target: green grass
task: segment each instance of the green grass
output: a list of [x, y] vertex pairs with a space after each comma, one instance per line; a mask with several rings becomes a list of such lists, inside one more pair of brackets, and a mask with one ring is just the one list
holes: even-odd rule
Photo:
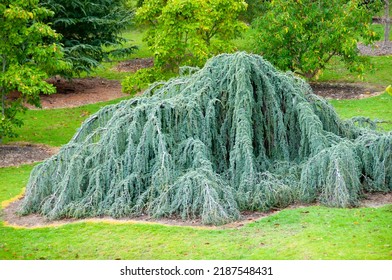
[[130, 59], [135, 58], [145, 58], [152, 57], [152, 53], [148, 48], [147, 44], [146, 43], [143, 39], [146, 33], [146, 30], [139, 28], [141, 29], [135, 29], [129, 30], [126, 32], [124, 32], [123, 37], [129, 41], [131, 43], [137, 46], [138, 46], [138, 50], [134, 53], [129, 56]]
[[333, 105], [340, 116], [344, 119], [346, 119], [357, 116], [365, 116], [370, 118], [374, 120], [379, 120], [384, 121], [380, 124], [383, 129], [388, 130], [392, 130], [392, 97], [386, 93], [375, 97], [363, 99], [355, 100], [330, 100], [331, 104]]
[[[384, 40], [384, 31], [385, 29], [383, 24], [373, 24], [372, 27], [373, 30], [377, 33], [380, 38], [380, 40]], [[389, 40], [392, 40], [392, 32], [390, 32]]]
[[143, 40], [146, 31], [142, 29], [131, 29], [123, 33], [123, 37], [129, 41], [123, 46], [127, 47], [136, 45], [138, 48], [135, 52], [131, 54], [126, 57], [119, 59], [115, 59], [109, 62], [103, 62], [101, 66], [94, 70], [89, 76], [96, 77], [106, 78], [106, 79], [123, 81], [123, 79], [132, 74], [125, 72], [119, 72], [112, 69], [121, 61], [129, 60], [137, 58], [145, 58], [152, 57], [152, 52], [148, 49], [147, 45]]
[[77, 130], [88, 116], [96, 112], [106, 105], [113, 104], [127, 98], [125, 98], [115, 100], [82, 106], [81, 107], [60, 109], [28, 110], [24, 116], [23, 114], [24, 125], [16, 130], [16, 134], [20, 135], [16, 138], [3, 138], [4, 143], [23, 141], [21, 142], [29, 142], [45, 144], [52, 146], [60, 146], [68, 143]]
[[[286, 210], [249, 224], [239, 229], [222, 229], [167, 226], [155, 224], [129, 223], [116, 224], [103, 222], [78, 222], [60, 226], [30, 229], [9, 227], [0, 222], [0, 259], [392, 259], [392, 205], [379, 208], [337, 209], [316, 206]], [[0, 201], [7, 200], [20, 193], [26, 182], [32, 166], [26, 166], [0, 169], [0, 194]]]
[[25, 185], [27, 184], [29, 175], [34, 165], [23, 165], [16, 167], [0, 168], [0, 202], [7, 200], [14, 197], [19, 194], [20, 194]]
[[333, 59], [328, 65], [327, 67], [320, 76], [319, 81], [322, 82], [329, 81], [354, 83], [363, 83], [383, 88], [384, 89], [390, 84], [392, 84], [392, 56], [381, 56], [377, 57], [370, 57], [370, 61], [372, 65], [372, 69], [370, 69], [361, 77], [354, 73], [350, 73], [344, 66], [343, 62], [337, 59]]

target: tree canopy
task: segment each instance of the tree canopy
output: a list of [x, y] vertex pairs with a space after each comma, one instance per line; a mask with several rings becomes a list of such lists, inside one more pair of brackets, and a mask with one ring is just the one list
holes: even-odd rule
[[179, 70], [177, 69], [181, 66], [187, 65], [198, 66], [202, 66], [208, 58], [222, 52], [229, 52], [233, 50], [233, 46], [230, 41], [239, 36], [246, 27], [244, 23], [238, 20], [240, 13], [246, 10], [247, 5], [244, 0], [172, 0], [168, 1], [162, 0], [145, 0], [137, 11], [137, 18], [140, 23], [147, 24], [149, 27], [146, 38], [147, 43], [154, 55], [155, 66]]
[[[48, 75], [61, 70], [67, 69], [67, 65], [62, 59], [61, 47], [57, 42], [61, 37], [51, 27], [43, 22], [54, 14], [51, 11], [38, 5], [38, 0], [25, 1], [19, 0], [5, 0], [0, 3], [0, 74], [0, 140], [6, 136], [15, 136], [14, 127], [22, 125], [22, 120], [18, 117], [18, 113], [25, 111], [24, 102], [40, 107], [40, 102], [39, 93], [45, 93], [47, 94], [55, 92], [55, 88], [43, 80], [48, 77]], [[15, 98], [11, 98], [10, 93], [16, 90], [19, 94]]]
[[368, 11], [380, 9], [380, 1], [375, 1], [363, 4], [363, 0], [337, 0], [325, 1], [303, 0], [278, 0], [266, 2], [266, 12], [259, 17], [254, 23], [254, 27], [257, 31], [254, 42], [254, 50], [262, 55], [272, 63], [282, 70], [290, 70], [309, 79], [315, 78], [325, 67], [332, 57], [340, 57], [345, 63], [346, 67], [352, 71], [363, 73], [367, 60], [359, 55], [357, 44], [360, 40], [370, 43], [377, 39], [377, 35], [371, 28], [372, 17], [373, 13]]
[[41, 0], [41, 5], [55, 12], [54, 17], [50, 19], [51, 26], [62, 35], [61, 40], [66, 59], [73, 65], [69, 72], [59, 73], [68, 76], [73, 76], [85, 71], [89, 72], [96, 67], [106, 58], [110, 55], [130, 54], [136, 47], [125, 47], [121, 44], [125, 42], [120, 33], [129, 27], [133, 19], [133, 12], [126, 8], [126, 0]]

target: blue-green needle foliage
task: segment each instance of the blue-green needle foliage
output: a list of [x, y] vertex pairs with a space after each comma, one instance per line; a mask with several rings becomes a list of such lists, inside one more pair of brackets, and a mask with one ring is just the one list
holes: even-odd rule
[[392, 134], [379, 132], [372, 128], [373, 123], [362, 117], [342, 122], [327, 101], [312, 94], [309, 85], [302, 80], [278, 71], [260, 56], [243, 53], [230, 54], [225, 54], [210, 59], [205, 66], [191, 74], [153, 85], [144, 96], [105, 107], [86, 121], [70, 142], [61, 149], [59, 153], [36, 167], [31, 175], [21, 213], [37, 212], [51, 218], [109, 215], [114, 217], [133, 216], [148, 214], [154, 217], [180, 216], [184, 219], [200, 218], [204, 224], [222, 224], [239, 218], [242, 210], [266, 210], [272, 207], [283, 207], [297, 201], [320, 201], [327, 205], [339, 207], [356, 206], [364, 191], [392, 191]]

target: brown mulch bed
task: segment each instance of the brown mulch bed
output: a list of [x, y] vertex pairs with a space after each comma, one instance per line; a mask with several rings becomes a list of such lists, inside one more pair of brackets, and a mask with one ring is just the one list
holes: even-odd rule
[[41, 103], [43, 109], [66, 108], [82, 106], [83, 105], [106, 101], [128, 96], [128, 95], [121, 92], [121, 85], [119, 81], [100, 78], [87, 78], [67, 80], [63, 79], [52, 79], [48, 81], [57, 87], [57, 94], [47, 95], [41, 95]]
[[[62, 78], [52, 78], [47, 81], [57, 87], [57, 93], [49, 95], [42, 94], [40, 97], [41, 101], [42, 109], [70, 108], [100, 102], [107, 101], [123, 97], [129, 96], [129, 95], [122, 93], [122, 88], [120, 82], [115, 80], [109, 80], [101, 78], [76, 78], [71, 80], [67, 80]], [[19, 94], [18, 92], [14, 92], [7, 98], [14, 99], [18, 98]], [[28, 104], [25, 105], [30, 109], [40, 109]]]
[[19, 142], [21, 143], [14, 143], [10, 144], [0, 145], [0, 167], [17, 166], [24, 164], [30, 164], [36, 162], [42, 161], [53, 155], [58, 152], [58, 148], [51, 147], [44, 145], [38, 144], [34, 144]]
[[378, 41], [371, 45], [358, 44], [358, 48], [360, 52], [362, 55], [375, 56], [381, 56], [392, 55], [392, 41], [382, 42], [384, 41]]
[[311, 86], [314, 93], [327, 99], [339, 99], [337, 100], [346, 99], [360, 99], [375, 96], [383, 93], [385, 89], [372, 86], [362, 84], [350, 83], [331, 83], [324, 82], [320, 83], [310, 83]]
[[149, 68], [154, 66], [154, 63], [153, 58], [138, 58], [130, 60], [124, 61], [123, 61], [117, 64], [114, 68], [115, 71], [122, 72], [129, 72], [133, 73], [140, 69], [145, 68]]

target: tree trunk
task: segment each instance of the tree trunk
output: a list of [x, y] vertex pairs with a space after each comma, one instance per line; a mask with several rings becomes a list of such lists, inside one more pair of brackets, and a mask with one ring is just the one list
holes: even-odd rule
[[[6, 90], [4, 87], [0, 87], [0, 106], [1, 104], [0, 118], [3, 119], [5, 118], [5, 104]], [[5, 55], [3, 56], [2, 57], [2, 64], [1, 73], [3, 76], [6, 70], [7, 64], [7, 63]], [[0, 133], [0, 145], [2, 142], [2, 137]]]
[[[1, 113], [2, 117], [5, 117], [5, 97], [6, 93], [4, 88], [2, 87], [0, 88], [1, 100]], [[2, 76], [5, 73], [7, 64], [6, 57], [4, 56], [2, 56]], [[0, 140], [1, 142], [1, 137]]]
[[387, 44], [389, 41], [390, 30], [391, 22], [389, 15], [389, 0], [385, 0], [385, 23], [384, 40], [384, 44]]

